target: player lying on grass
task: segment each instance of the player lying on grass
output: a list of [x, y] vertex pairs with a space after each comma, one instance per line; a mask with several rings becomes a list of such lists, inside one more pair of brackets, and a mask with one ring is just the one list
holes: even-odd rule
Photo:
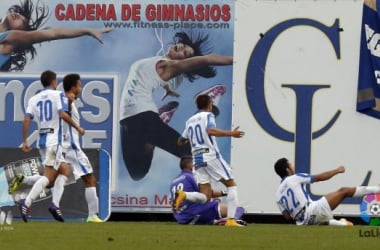
[[380, 186], [369, 186], [343, 187], [336, 191], [328, 194], [315, 201], [311, 200], [310, 195], [306, 189], [306, 185], [312, 183], [327, 180], [338, 174], [345, 172], [345, 168], [341, 166], [332, 170], [315, 175], [311, 174], [299, 173], [296, 174], [292, 164], [285, 158], [280, 158], [274, 165], [275, 172], [282, 178], [281, 183], [276, 194], [276, 200], [280, 210], [285, 218], [288, 220], [293, 220], [298, 225], [320, 225], [343, 226], [353, 226], [353, 223], [344, 219], [338, 220], [333, 219], [332, 211], [342, 202], [344, 198], [351, 197], [361, 197], [373, 193], [380, 193]]

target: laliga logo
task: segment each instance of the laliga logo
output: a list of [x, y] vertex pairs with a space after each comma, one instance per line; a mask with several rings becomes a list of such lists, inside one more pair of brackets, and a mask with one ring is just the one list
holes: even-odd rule
[[364, 196], [362, 201], [360, 205], [360, 215], [363, 221], [364, 221], [370, 225], [376, 226], [380, 226], [380, 194], [370, 194], [365, 196]]
[[[0, 229], [3, 230], [9, 230], [13, 228], [9, 227], [12, 223], [13, 219], [12, 211], [9, 210], [7, 213], [5, 211], [1, 211], [0, 209]], [[4, 227], [2, 226], [5, 225]]]

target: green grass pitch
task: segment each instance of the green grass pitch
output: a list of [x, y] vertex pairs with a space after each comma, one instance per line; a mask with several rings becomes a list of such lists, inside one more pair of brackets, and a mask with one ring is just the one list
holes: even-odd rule
[[164, 249], [274, 249], [300, 249], [304, 250], [319, 249], [379, 249], [380, 241], [380, 227], [359, 225], [352, 227], [335, 227], [323, 226], [301, 227], [285, 224], [250, 224], [246, 227], [236, 228], [231, 228], [220, 226], [186, 226], [178, 225], [173, 222], [108, 222], [97, 224], [93, 224], [81, 222], [37, 222], [33, 221], [26, 223], [19, 221], [15, 221], [10, 225], [0, 225], [0, 249], [72, 249], [153, 249], [157, 250]]

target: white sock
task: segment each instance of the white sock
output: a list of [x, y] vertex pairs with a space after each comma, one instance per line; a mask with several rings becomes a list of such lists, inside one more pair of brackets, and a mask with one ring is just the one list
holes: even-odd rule
[[376, 193], [380, 193], [380, 187], [378, 186], [357, 186], [354, 194], [353, 197], [360, 197], [364, 196], [368, 194]]
[[235, 218], [236, 209], [238, 205], [238, 201], [237, 186], [232, 186], [234, 187], [229, 187], [227, 188], [228, 194], [226, 198], [227, 206], [227, 218]]
[[99, 211], [98, 209], [99, 206], [99, 202], [97, 194], [96, 189], [95, 187], [89, 187], [85, 188], [85, 197], [88, 205], [89, 217], [92, 217], [97, 215]]
[[52, 201], [55, 206], [59, 208], [60, 201], [62, 197], [64, 190], [64, 186], [68, 178], [65, 176], [61, 174], [59, 174], [56, 179], [54, 183], [54, 189], [52, 192]]
[[207, 196], [205, 194], [198, 192], [185, 192], [186, 194], [186, 200], [193, 202], [199, 203], [203, 204], [207, 202]]
[[39, 179], [40, 177], [41, 179], [41, 175], [37, 174], [37, 175], [28, 176], [24, 176], [22, 183], [28, 185], [32, 185], [38, 181]]
[[341, 221], [334, 219], [330, 219], [329, 221], [329, 225], [332, 226], [347, 226], [347, 223], [343, 221]]
[[33, 186], [31, 190], [27, 196], [25, 200], [25, 205], [28, 207], [30, 207], [32, 203], [40, 194], [49, 183], [49, 181], [47, 177], [45, 176], [41, 176], [38, 180]]

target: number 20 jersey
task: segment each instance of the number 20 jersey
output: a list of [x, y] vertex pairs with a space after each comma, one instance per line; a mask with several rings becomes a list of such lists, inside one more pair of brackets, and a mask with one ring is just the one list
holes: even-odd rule
[[216, 128], [215, 117], [211, 112], [198, 112], [186, 121], [186, 126], [182, 134], [182, 138], [188, 139], [191, 146], [191, 148], [195, 166], [199, 163], [206, 162], [218, 158], [222, 158], [215, 137], [211, 136], [207, 133], [207, 129], [212, 128]]

